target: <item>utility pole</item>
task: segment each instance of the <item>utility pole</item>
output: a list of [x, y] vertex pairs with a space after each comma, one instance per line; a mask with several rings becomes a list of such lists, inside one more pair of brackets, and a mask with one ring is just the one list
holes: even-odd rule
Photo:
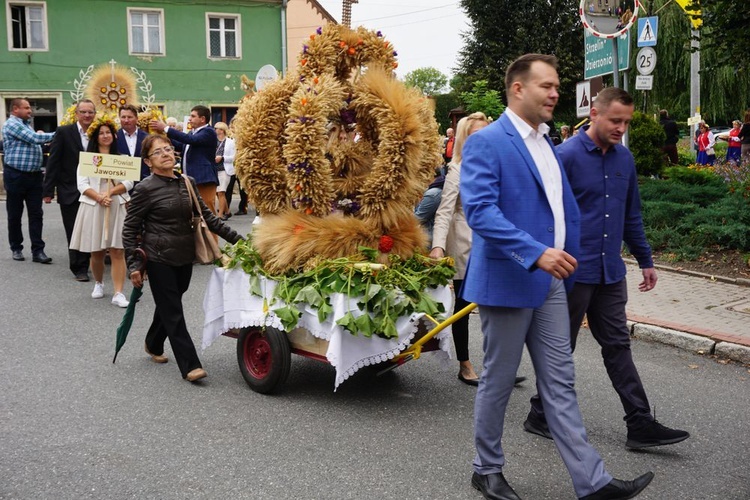
[[343, 25], [350, 28], [351, 26], [351, 5], [359, 2], [359, 0], [343, 0], [342, 26]]

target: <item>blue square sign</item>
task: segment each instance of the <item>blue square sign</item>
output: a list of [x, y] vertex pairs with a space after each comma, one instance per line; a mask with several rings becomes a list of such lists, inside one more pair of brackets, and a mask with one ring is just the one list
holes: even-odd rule
[[637, 46], [640, 47], [657, 46], [658, 22], [658, 17], [652, 16], [653, 17], [638, 18], [637, 35]]

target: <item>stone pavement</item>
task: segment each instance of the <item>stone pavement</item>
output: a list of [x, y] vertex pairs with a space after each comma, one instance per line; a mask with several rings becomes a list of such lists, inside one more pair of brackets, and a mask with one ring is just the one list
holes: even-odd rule
[[639, 292], [637, 288], [642, 274], [635, 263], [628, 261], [628, 279], [629, 299], [627, 309], [628, 318], [632, 325], [632, 335], [673, 345], [704, 354], [714, 354], [750, 365], [750, 280], [735, 280], [692, 272], [673, 270], [664, 266], [658, 266], [659, 279], [655, 288], [648, 292]]

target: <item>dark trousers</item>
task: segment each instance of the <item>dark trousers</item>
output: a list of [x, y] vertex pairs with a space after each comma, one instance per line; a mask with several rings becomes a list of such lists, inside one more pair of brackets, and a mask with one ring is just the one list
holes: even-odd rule
[[[649, 403], [639, 375], [634, 363], [630, 346], [630, 334], [626, 322], [627, 285], [624, 279], [616, 284], [602, 285], [576, 283], [568, 297], [568, 304], [570, 316], [571, 348], [575, 350], [578, 331], [585, 315], [588, 320], [589, 327], [593, 336], [600, 345], [604, 364], [613, 386], [621, 400], [625, 414], [624, 419], [628, 426], [647, 420], [652, 420]], [[537, 395], [532, 400], [532, 408], [539, 415], [543, 414], [542, 406]]]
[[[70, 244], [77, 214], [80, 204], [77, 200], [75, 203], [67, 205], [63, 204], [59, 204], [61, 212], [64, 227], [69, 247]], [[90, 257], [89, 253], [68, 248], [69, 258], [69, 267], [74, 275], [85, 274], [88, 272]]]
[[[227, 187], [226, 194], [227, 206], [231, 212], [231, 202], [233, 195], [235, 183], [237, 183], [237, 179], [236, 175], [231, 175], [229, 183]], [[241, 185], [239, 185], [239, 192], [240, 200], [238, 208], [239, 212], [247, 212], [247, 195]]]
[[152, 323], [147, 333], [145, 342], [149, 351], [154, 354], [161, 355], [164, 351], [164, 342], [168, 338], [183, 379], [190, 371], [202, 367], [192, 340], [187, 329], [182, 303], [182, 296], [188, 290], [193, 270], [192, 264], [180, 266], [174, 266], [148, 261], [147, 266], [147, 276], [156, 306]]
[[[465, 315], [464, 317], [455, 322], [452, 326], [452, 331], [457, 360], [460, 362], [469, 360], [469, 351], [468, 347], [469, 331], [469, 315]], [[460, 297], [463, 280], [454, 280], [453, 281], [455, 295], [455, 299], [454, 314], [471, 304]]]
[[42, 237], [43, 224], [42, 193], [43, 176], [42, 172], [24, 172], [9, 166], [5, 165], [3, 171], [3, 176], [6, 193], [6, 207], [8, 219], [8, 237], [11, 251], [18, 251], [23, 250], [22, 218], [25, 204], [28, 213], [29, 225], [29, 234], [32, 254], [42, 251], [46, 247]]
[[666, 144], [661, 148], [667, 157], [671, 165], [677, 165], [679, 161], [678, 158], [678, 152], [676, 144]]

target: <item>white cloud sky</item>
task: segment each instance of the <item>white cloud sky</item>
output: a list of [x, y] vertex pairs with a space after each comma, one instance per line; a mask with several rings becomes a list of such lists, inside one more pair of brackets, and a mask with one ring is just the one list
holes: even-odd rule
[[[352, 27], [363, 25], [369, 29], [380, 30], [393, 45], [398, 53], [398, 76], [402, 78], [407, 73], [417, 68], [432, 66], [444, 73], [450, 78], [454, 73], [453, 69], [457, 64], [458, 53], [463, 44], [460, 33], [468, 30], [468, 19], [460, 8], [458, 0], [402, 0], [359, 0], [359, 3], [352, 5]], [[317, 0], [321, 5], [340, 22], [342, 13], [342, 0]]]

